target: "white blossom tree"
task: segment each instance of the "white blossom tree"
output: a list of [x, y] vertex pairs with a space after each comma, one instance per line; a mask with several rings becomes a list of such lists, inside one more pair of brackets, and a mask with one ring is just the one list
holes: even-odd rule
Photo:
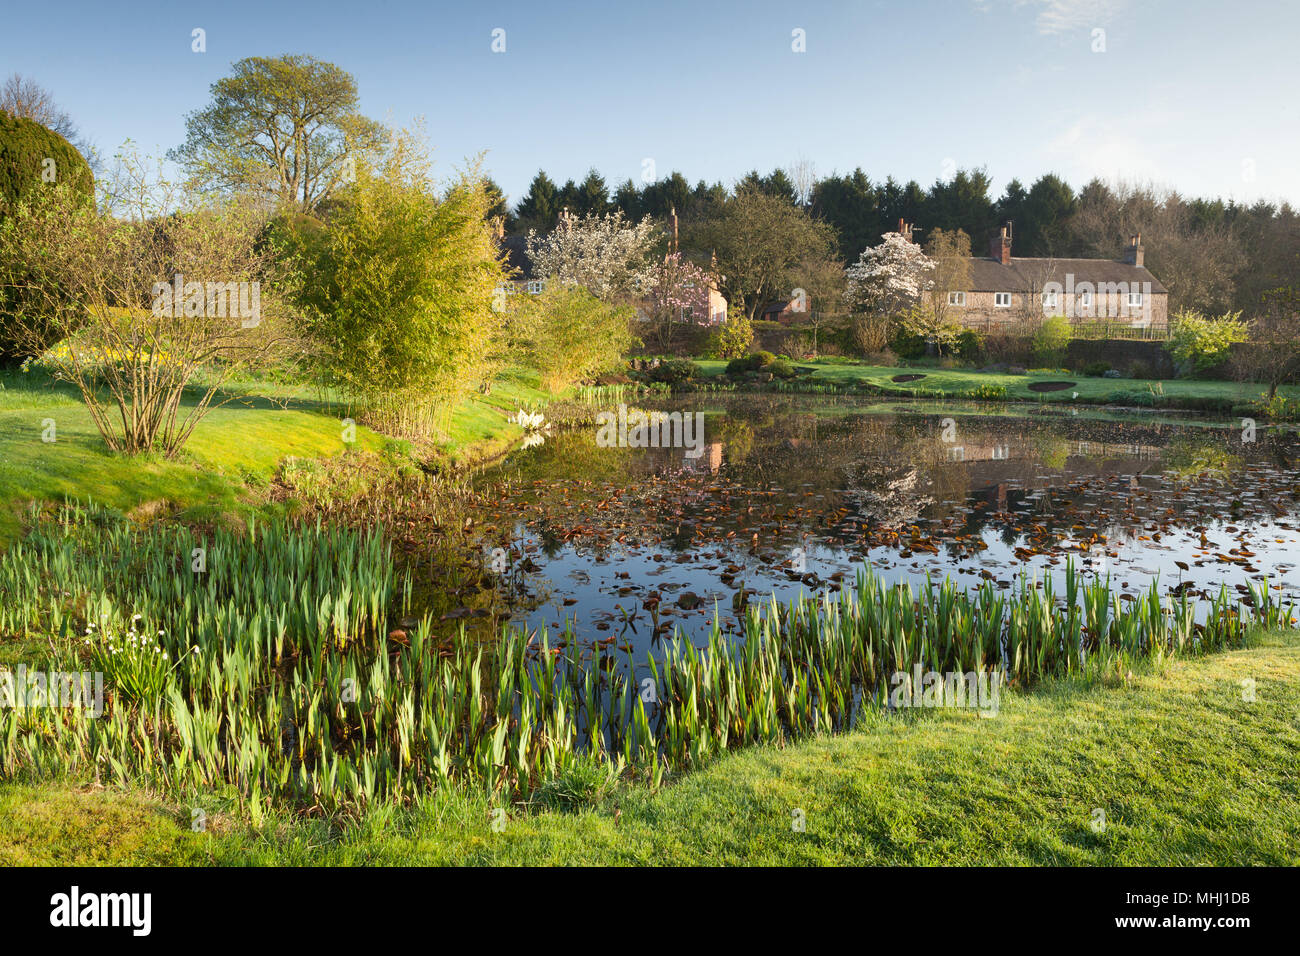
[[655, 283], [654, 268], [649, 260], [656, 227], [648, 216], [636, 225], [625, 220], [621, 212], [578, 218], [567, 212], [561, 215], [557, 228], [544, 236], [531, 229], [527, 241], [527, 252], [537, 277], [582, 286], [604, 301], [624, 300], [648, 291]]
[[923, 293], [932, 287], [935, 264], [919, 246], [897, 232], [883, 234], [880, 245], [865, 249], [857, 262], [846, 270], [848, 299], [850, 303], [867, 311], [889, 314], [896, 314], [919, 303]]

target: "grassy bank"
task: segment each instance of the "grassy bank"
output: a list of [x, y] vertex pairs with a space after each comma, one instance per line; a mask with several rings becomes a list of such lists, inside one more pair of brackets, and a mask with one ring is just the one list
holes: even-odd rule
[[[192, 806], [134, 792], [49, 785], [0, 785], [0, 865], [33, 864], [816, 864], [1296, 865], [1300, 860], [1300, 642], [1289, 634], [1257, 636], [1251, 647], [1140, 670], [1120, 683], [1048, 681], [1029, 693], [1007, 694], [996, 720], [942, 710], [873, 719], [850, 733], [729, 754], [654, 793], [642, 786], [623, 786], [577, 811], [512, 809], [499, 832], [493, 831], [487, 799], [463, 794], [441, 796], [416, 809], [375, 811], [350, 826], [275, 818], [255, 830], [216, 803], [207, 804], [206, 833], [191, 832]], [[792, 829], [794, 810], [804, 811], [805, 833]], [[1253, 681], [1255, 702], [1243, 700], [1243, 681]], [[1094, 830], [1097, 809], [1104, 812], [1105, 829]]]
[[[1185, 379], [1153, 380], [1091, 377], [1062, 372], [1038, 372], [1022, 375], [986, 373], [968, 369], [943, 369], [930, 366], [886, 367], [854, 364], [805, 362], [798, 365], [815, 371], [784, 387], [820, 387], [850, 391], [868, 389], [875, 393], [905, 397], [963, 397], [991, 389], [1004, 390], [1004, 400], [1054, 403], [1065, 402], [1125, 406], [1142, 406], [1226, 411], [1259, 400], [1265, 387], [1250, 383]], [[722, 382], [727, 363], [721, 360], [697, 359], [705, 384]], [[1055, 391], [1036, 391], [1031, 386], [1047, 382], [1071, 382], [1071, 387]], [[1300, 401], [1300, 386], [1282, 386], [1278, 394]], [[923, 378], [904, 383], [894, 382], [895, 376], [919, 374]]]
[[0, 776], [14, 782], [80, 781], [236, 807], [254, 826], [281, 813], [332, 818], [400, 812], [435, 793], [479, 792], [501, 807], [584, 803], [611, 788], [659, 785], [744, 747], [779, 748], [883, 718], [892, 709], [938, 705], [928, 689], [923, 700], [901, 699], [896, 688], [901, 673], [970, 674], [966, 705], [997, 718], [1000, 686], [1021, 691], [1054, 680], [1122, 682], [1135, 670], [1243, 646], [1250, 626], [1288, 626], [1294, 616], [1261, 585], [1240, 602], [1225, 589], [1211, 599], [1164, 600], [1156, 588], [1128, 603], [1105, 582], [1085, 582], [1067, 565], [1061, 589], [1023, 577], [1006, 593], [987, 582], [969, 592], [948, 581], [916, 587], [890, 585], [866, 569], [838, 597], [750, 607], [739, 643], [715, 630], [706, 649], [675, 642], [635, 662], [624, 649], [510, 630], [489, 643], [464, 633], [435, 636], [429, 616], [410, 621], [410, 581], [394, 570], [390, 545], [381, 531], [279, 525], [198, 532], [182, 525], [141, 529], [99, 510], [77, 509], [39, 524], [0, 558], [0, 658], [40, 671], [100, 674], [96, 709], [51, 705], [25, 694], [0, 707]]
[[[229, 385], [234, 400], [210, 413], [197, 428], [181, 456], [171, 462], [155, 456], [131, 458], [108, 451], [75, 390], [33, 373], [0, 373], [0, 543], [12, 538], [21, 525], [23, 512], [33, 502], [62, 502], [65, 498], [90, 499], [121, 512], [174, 513], [185, 520], [206, 520], [267, 510], [267, 487], [282, 461], [291, 456], [318, 460], [351, 451], [379, 451], [386, 439], [361, 426], [351, 447], [343, 442], [342, 413], [324, 408], [305, 387], [262, 382], [239, 382]], [[505, 418], [516, 406], [544, 404], [549, 396], [540, 389], [535, 372], [512, 370], [502, 376], [490, 393], [467, 400], [451, 415], [445, 438], [433, 451], [443, 462], [464, 463], [500, 453], [522, 433]], [[54, 442], [43, 441], [52, 422]]]

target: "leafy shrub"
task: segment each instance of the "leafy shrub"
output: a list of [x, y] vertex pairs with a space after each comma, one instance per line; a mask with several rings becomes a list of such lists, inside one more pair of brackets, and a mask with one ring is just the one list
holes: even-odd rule
[[[0, 111], [0, 228], [24, 198], [48, 200], [44, 195], [33, 196], [32, 191], [40, 187], [45, 191], [61, 190], [67, 192], [66, 201], [88, 203], [93, 193], [93, 177], [84, 157], [62, 136], [36, 122]], [[29, 263], [19, 258], [6, 256], [6, 261], [0, 261], [0, 365], [15, 365], [29, 357], [37, 357], [61, 339], [61, 334], [75, 325], [66, 314], [51, 315], [49, 298], [44, 300], [28, 291], [29, 282], [49, 287], [49, 275], [34, 275]], [[36, 204], [38, 215], [60, 215], [60, 203], [41, 202]], [[25, 334], [17, 327], [20, 314], [29, 334]], [[75, 307], [68, 294], [63, 307], [70, 311]]]
[[728, 318], [713, 336], [709, 353], [719, 358], [738, 358], [747, 354], [753, 342], [754, 330], [752, 321], [738, 308], [728, 311]]
[[927, 351], [925, 338], [921, 335], [911, 332], [900, 325], [895, 327], [889, 341], [889, 347], [896, 355], [905, 360], [919, 358], [925, 355]]
[[1196, 310], [1184, 310], [1173, 317], [1167, 348], [1178, 364], [1180, 374], [1203, 372], [1225, 361], [1233, 344], [1246, 341], [1248, 337], [1247, 324], [1241, 320], [1241, 312], [1226, 313], [1217, 317], [1209, 317]]
[[985, 353], [983, 336], [978, 332], [972, 329], [965, 329], [957, 336], [956, 353], [964, 362], [977, 363], [982, 359]]
[[979, 400], [1005, 400], [1009, 394], [1006, 385], [991, 384], [982, 384], [966, 392], [966, 397]]
[[1096, 377], [1103, 377], [1110, 369], [1109, 363], [1102, 361], [1098, 361], [1087, 364], [1082, 371], [1085, 376]]
[[764, 370], [771, 373], [775, 378], [784, 379], [788, 379], [792, 378], [797, 374], [793, 365], [788, 361], [784, 359], [777, 359], [764, 367]]
[[53, 183], [67, 183], [86, 197], [93, 191], [93, 179], [89, 166], [81, 153], [59, 134], [32, 120], [0, 111], [0, 211], [35, 188]]
[[1300, 400], [1292, 399], [1280, 394], [1275, 394], [1270, 398], [1264, 398], [1259, 404], [1260, 414], [1264, 417], [1274, 421], [1300, 421]]
[[[485, 216], [495, 199], [473, 169], [441, 191], [425, 164], [403, 162], [404, 151], [395, 148], [382, 171], [363, 166], [332, 212], [327, 230], [317, 236], [304, 235], [299, 303], [304, 313], [304, 329], [331, 384], [357, 397], [361, 419], [387, 430], [414, 433], [435, 431], [434, 417], [488, 376], [505, 326], [503, 314], [494, 308], [502, 275], [496, 242]], [[610, 343], [596, 341], [588, 309], [573, 317], [562, 314], [565, 306], [579, 304], [559, 291], [524, 319], [540, 319], [525, 331], [537, 334], [537, 345], [552, 347], [539, 359], [544, 376], [553, 367], [561, 379], [601, 364], [609, 349], [625, 347], [631, 333], [609, 325]], [[588, 360], [594, 350], [602, 361]], [[554, 335], [544, 327], [554, 321]]]
[[766, 369], [778, 360], [771, 352], [759, 351], [744, 357], [736, 358], [729, 362], [727, 368], [727, 373], [733, 375], [740, 375], [746, 372]]
[[1045, 364], [1058, 365], [1071, 339], [1071, 327], [1067, 318], [1060, 316], [1046, 318], [1034, 332], [1032, 338], [1032, 350], [1035, 360]]
[[662, 361], [659, 365], [648, 370], [646, 374], [651, 381], [672, 384], [683, 382], [695, 377], [699, 373], [699, 368], [693, 361], [683, 358], [673, 358]]
[[553, 393], [620, 366], [625, 353], [637, 342], [631, 331], [632, 309], [603, 302], [581, 286], [552, 283], [540, 295], [530, 296], [515, 318], [522, 351], [539, 367], [543, 387]]
[[1112, 402], [1120, 405], [1150, 407], [1156, 405], [1156, 394], [1150, 390], [1142, 390], [1132, 389], [1118, 392], [1113, 395]]

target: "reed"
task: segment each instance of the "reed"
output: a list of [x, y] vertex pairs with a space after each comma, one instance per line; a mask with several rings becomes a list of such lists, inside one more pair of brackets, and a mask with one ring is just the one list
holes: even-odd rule
[[178, 794], [233, 790], [257, 818], [273, 803], [319, 813], [418, 801], [432, 789], [455, 784], [482, 788], [501, 799], [567, 799], [567, 780], [631, 778], [658, 785], [667, 773], [693, 767], [728, 749], [845, 729], [865, 709], [883, 706], [890, 675], [917, 665], [940, 672], [1003, 669], [1021, 687], [1050, 676], [1124, 672], [1133, 662], [1241, 646], [1250, 625], [1289, 626], [1294, 618], [1261, 584], [1238, 602], [1224, 589], [1210, 601], [1163, 601], [1154, 583], [1139, 601], [1125, 602], [1103, 582], [1085, 583], [1068, 567], [1062, 594], [1023, 575], [1009, 592], [986, 583], [969, 593], [952, 582], [890, 585], [865, 567], [841, 594], [750, 605], [738, 640], [723, 636], [716, 622], [704, 648], [676, 639], [639, 662], [607, 641], [583, 645], [572, 635], [506, 629], [488, 644], [463, 632], [436, 638], [427, 614], [415, 626], [394, 626], [412, 612], [411, 580], [395, 571], [390, 547], [382, 531], [360, 532], [317, 523], [253, 525], [244, 533], [183, 528], [140, 530], [97, 509], [74, 506], [44, 520], [0, 557], [0, 635], [47, 643], [47, 670], [103, 670], [106, 696], [102, 717], [74, 708], [0, 709], [0, 778], [91, 777]]

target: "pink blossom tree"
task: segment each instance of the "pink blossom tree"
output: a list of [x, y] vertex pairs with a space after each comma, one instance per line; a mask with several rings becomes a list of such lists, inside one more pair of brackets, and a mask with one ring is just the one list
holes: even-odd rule
[[726, 313], [710, 314], [710, 291], [715, 285], [710, 273], [682, 256], [680, 252], [671, 252], [649, 270], [646, 306], [646, 312], [661, 346], [666, 345], [671, 337], [673, 325], [679, 322], [702, 326], [719, 324]]

